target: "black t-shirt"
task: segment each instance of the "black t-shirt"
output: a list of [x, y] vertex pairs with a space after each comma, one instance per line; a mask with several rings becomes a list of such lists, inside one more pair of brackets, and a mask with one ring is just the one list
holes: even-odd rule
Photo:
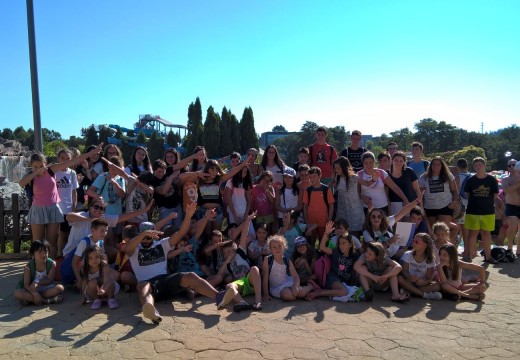
[[[418, 180], [417, 176], [411, 168], [407, 167], [403, 171], [402, 176], [398, 178], [393, 177], [390, 172], [388, 172], [390, 177], [399, 188], [401, 189], [408, 200], [410, 202], [416, 199], [417, 195], [412, 186], [412, 182]], [[393, 190], [389, 189], [389, 196], [390, 202], [402, 202], [402, 200]]]
[[[163, 207], [171, 209], [177, 207], [180, 203], [181, 199], [178, 192], [175, 190], [175, 186], [173, 184], [172, 186], [165, 195], [160, 194], [156, 191], [154, 191], [153, 198], [157, 207]], [[155, 176], [154, 175], [152, 185], [154, 188], [162, 186], [167, 180], [167, 175], [160, 179]]]
[[490, 215], [495, 213], [494, 196], [499, 191], [497, 179], [490, 175], [486, 175], [486, 177], [481, 179], [476, 176], [470, 177], [466, 182], [464, 189], [469, 195], [468, 200], [468, 204], [466, 212], [467, 214], [482, 215]]
[[363, 169], [363, 164], [361, 160], [361, 158], [362, 154], [368, 151], [366, 148], [362, 147], [358, 148], [357, 150], [353, 150], [349, 147], [341, 151], [340, 156], [343, 156], [347, 158], [350, 162], [352, 166], [354, 171], [357, 172]]
[[[341, 281], [347, 283], [348, 285], [352, 285], [355, 278], [354, 265], [357, 259], [358, 258], [354, 255], [345, 256], [340, 253], [338, 247], [333, 249], [331, 257], [331, 270], [339, 277]], [[351, 254], [354, 252], [352, 250]]]

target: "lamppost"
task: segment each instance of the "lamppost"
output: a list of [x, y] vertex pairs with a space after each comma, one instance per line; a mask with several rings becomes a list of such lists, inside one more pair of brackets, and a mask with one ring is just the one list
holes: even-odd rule
[[43, 152], [42, 139], [41, 119], [40, 115], [39, 92], [38, 79], [37, 66], [36, 49], [35, 36], [34, 17], [33, 0], [26, 0], [27, 12], [28, 33], [30, 62], [31, 82], [32, 94], [33, 112], [34, 134], [34, 146], [37, 151]]

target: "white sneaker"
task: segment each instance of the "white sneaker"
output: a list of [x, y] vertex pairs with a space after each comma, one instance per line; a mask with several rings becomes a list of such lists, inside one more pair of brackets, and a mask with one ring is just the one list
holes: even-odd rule
[[152, 304], [148, 303], [145, 303], [142, 308], [142, 312], [144, 317], [151, 320], [154, 324], [159, 324], [162, 320], [162, 318], [159, 313]]
[[423, 298], [427, 299], [428, 300], [442, 300], [442, 294], [439, 292], [425, 292], [423, 296]]

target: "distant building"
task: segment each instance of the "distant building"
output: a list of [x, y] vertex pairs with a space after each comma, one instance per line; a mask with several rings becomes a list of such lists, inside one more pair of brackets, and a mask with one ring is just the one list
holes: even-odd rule
[[259, 142], [259, 146], [264, 149], [269, 145], [273, 144], [275, 140], [279, 139], [284, 138], [289, 135], [294, 135], [299, 133], [297, 132], [265, 132], [261, 134]]
[[371, 135], [362, 135], [361, 137], [360, 146], [365, 147], [366, 147], [367, 142], [373, 140], [373, 136]]

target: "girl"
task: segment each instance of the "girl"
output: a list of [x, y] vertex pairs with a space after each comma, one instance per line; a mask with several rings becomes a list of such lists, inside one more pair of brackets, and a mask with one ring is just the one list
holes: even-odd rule
[[299, 195], [300, 191], [295, 178], [295, 174], [292, 172], [285, 172], [283, 175], [283, 184], [279, 191], [276, 192], [275, 203], [275, 207], [278, 212], [278, 227], [283, 227], [283, 218], [285, 213], [289, 213], [293, 211], [298, 213], [303, 209], [301, 197]]
[[264, 170], [260, 164], [256, 163], [257, 161], [259, 151], [258, 150], [254, 148], [250, 148], [247, 152], [247, 156], [251, 156], [253, 162], [250, 167], [250, 170], [253, 177], [253, 180], [256, 181], [256, 180]]
[[447, 165], [441, 157], [434, 157], [427, 171], [419, 179], [419, 184], [421, 191], [425, 190], [424, 199], [424, 208], [431, 226], [437, 221], [441, 221], [449, 225], [452, 220], [453, 212], [453, 208], [459, 196], [454, 176], [450, 172]]
[[275, 197], [275, 191], [272, 185], [273, 179], [273, 174], [269, 171], [265, 171], [259, 176], [257, 184], [253, 185], [252, 196], [252, 204], [251, 209], [257, 212], [257, 215], [255, 223], [264, 223], [267, 225], [268, 233], [272, 235], [274, 218], [273, 213]]
[[106, 215], [120, 215], [123, 213], [122, 204], [122, 200], [126, 195], [126, 187], [124, 179], [119, 174], [117, 168], [123, 168], [124, 164], [122, 159], [117, 157], [110, 158], [110, 163], [117, 166], [109, 166], [109, 170], [96, 178], [96, 179], [87, 191], [87, 195], [94, 199], [103, 199], [107, 205], [106, 210]]
[[[58, 204], [64, 216], [76, 210], [77, 204], [77, 194], [78, 182], [76, 172], [70, 168], [66, 168], [65, 170], [56, 172], [56, 183], [60, 200]], [[58, 257], [62, 256], [62, 251], [65, 244], [67, 242], [71, 227], [65, 219], [64, 221], [60, 223], [60, 229], [58, 237], [57, 250], [57, 255]], [[58, 162], [61, 163], [72, 160], [72, 152], [68, 149], [60, 149], [57, 154]]]
[[432, 281], [434, 273], [435, 264], [434, 259], [433, 241], [429, 235], [425, 233], [419, 233], [414, 236], [412, 247], [414, 249], [406, 252], [401, 259], [402, 266], [402, 270], [398, 277], [398, 283], [403, 288], [414, 295], [430, 300], [441, 300], [443, 295], [439, 292], [441, 288], [440, 284]]
[[387, 252], [389, 257], [393, 257], [399, 249], [399, 245], [397, 243], [398, 238], [392, 234], [388, 218], [386, 216], [382, 209], [372, 208], [367, 215], [363, 229], [363, 241], [368, 244], [373, 242], [377, 242], [383, 245]]
[[147, 171], [151, 173], [152, 171], [150, 160], [148, 156], [147, 150], [143, 147], [137, 146], [134, 150], [131, 157], [131, 164], [125, 168], [125, 172], [130, 175], [134, 174], [137, 176], [143, 171]]
[[225, 191], [225, 196], [228, 207], [229, 223], [235, 223], [239, 224], [245, 220], [250, 212], [251, 208], [251, 196], [253, 185], [252, 180], [252, 176], [248, 168], [244, 167], [243, 169], [234, 175], [231, 179], [226, 182]]
[[[390, 167], [389, 176], [402, 191], [406, 197], [410, 202], [417, 198], [421, 198], [421, 194], [417, 176], [413, 170], [406, 166], [406, 157], [404, 153], [400, 151], [398, 151], [392, 155], [392, 162]], [[402, 199], [391, 189], [389, 189], [390, 210], [390, 214], [396, 214], [403, 206]]]
[[270, 253], [267, 243], [267, 238], [268, 234], [267, 229], [267, 225], [264, 223], [258, 223], [255, 230], [256, 237], [249, 245], [247, 250], [249, 259], [251, 260], [252, 265], [257, 265], [261, 271], [263, 262], [265, 256], [269, 255]]
[[340, 235], [337, 240], [337, 246], [333, 250], [327, 246], [329, 235], [334, 231], [334, 224], [332, 221], [327, 223], [325, 231], [320, 243], [320, 250], [331, 257], [331, 271], [327, 274], [326, 288], [329, 290], [315, 290], [308, 295], [309, 300], [318, 297], [338, 297], [345, 296], [349, 293], [343, 284], [344, 283], [350, 286], [354, 285], [355, 279], [354, 265], [357, 259], [352, 241], [352, 236], [347, 233]]
[[59, 224], [64, 221], [63, 215], [58, 205], [59, 199], [55, 175], [56, 172], [64, 170], [81, 162], [91, 156], [98, 153], [101, 149], [102, 143], [88, 153], [64, 162], [47, 166], [45, 156], [40, 153], [33, 154], [30, 159], [30, 163], [32, 171], [26, 175], [18, 182], [22, 188], [30, 186], [33, 196], [32, 204], [28, 214], [28, 221], [31, 226], [32, 238], [34, 240], [46, 239], [50, 245], [50, 257], [55, 259], [57, 252], [57, 241]]
[[[342, 236], [346, 236], [351, 233], [348, 222], [344, 219], [338, 218], [334, 223], [334, 235], [330, 239], [327, 245], [331, 250], [337, 247], [338, 238]], [[352, 235], [351, 238], [352, 245], [355, 251], [360, 255], [363, 253], [363, 248], [361, 243], [358, 238]]]
[[48, 257], [50, 248], [48, 241], [34, 240], [31, 245], [30, 250], [31, 259], [24, 268], [24, 273], [23, 278], [19, 283], [15, 292], [15, 296], [23, 306], [33, 303], [36, 305], [56, 303], [61, 303], [63, 299], [61, 295], [64, 290], [63, 284], [56, 285], [54, 283], [56, 264], [52, 259]]
[[[124, 172], [120, 171], [126, 175], [126, 180], [128, 185], [127, 194], [125, 198], [125, 213], [136, 212], [147, 207], [152, 199], [154, 191], [153, 184], [154, 179], [153, 174], [147, 171], [141, 172], [136, 178], [132, 175], [128, 175]], [[128, 220], [128, 224], [138, 226], [140, 223], [149, 221], [148, 218], [148, 213], [145, 212], [140, 215], [132, 218]]]
[[196, 146], [194, 149], [194, 155], [197, 155], [197, 159], [196, 157], [192, 162], [190, 169], [191, 172], [195, 172], [203, 170], [205, 168], [207, 160], [207, 155], [203, 146]]
[[[96, 177], [104, 172], [104, 167], [103, 163], [99, 154], [93, 154], [93, 155], [84, 160], [77, 166], [76, 171], [80, 185], [78, 191], [78, 211], [82, 210], [88, 205], [84, 202], [87, 201], [86, 197], [86, 193], [87, 189], [91, 186]], [[96, 147], [93, 145], [87, 147], [85, 152], [89, 152]], [[92, 198], [88, 198], [88, 202], [91, 202]]]
[[283, 255], [286, 244], [285, 237], [276, 235], [268, 238], [268, 245], [272, 254], [264, 258], [263, 267], [262, 288], [264, 302], [270, 300], [272, 296], [287, 301], [293, 301], [299, 298], [305, 298], [309, 292], [313, 289], [313, 285], [300, 286], [300, 279], [292, 261]]
[[359, 178], [354, 172], [348, 159], [342, 156], [335, 160], [333, 164], [336, 177], [335, 178], [335, 186], [336, 190], [335, 194], [336, 200], [336, 218], [345, 219], [350, 226], [351, 231], [359, 237], [361, 234], [362, 228], [365, 217], [363, 210], [363, 205], [357, 189]]
[[365, 253], [361, 255], [354, 265], [354, 269], [359, 276], [359, 280], [365, 292], [365, 301], [373, 301], [374, 290], [386, 291], [390, 286], [392, 293], [391, 301], [403, 303], [409, 300], [408, 295], [399, 293], [398, 282], [397, 276], [401, 271], [402, 267], [395, 261], [389, 258], [385, 249], [382, 244], [375, 242], [367, 243], [367, 249]]
[[[118, 145], [111, 144], [107, 144], [109, 145], [106, 145], [103, 151], [103, 154], [102, 159], [108, 160], [113, 157], [115, 156], [120, 158], [123, 159], [123, 155], [121, 151], [117, 146]], [[103, 171], [106, 172], [108, 171], [108, 164], [105, 162], [103, 162]]]
[[432, 230], [434, 237], [434, 249], [435, 261], [436, 267], [440, 262], [440, 256], [439, 252], [441, 247], [449, 243], [450, 233], [449, 227], [445, 223], [441, 222], [436, 222], [433, 226], [433, 230]]
[[295, 244], [296, 250], [293, 254], [291, 259], [294, 265], [300, 279], [300, 285], [306, 285], [309, 283], [316, 287], [318, 287], [314, 281], [316, 279], [316, 275], [314, 274], [315, 258], [314, 248], [308, 245], [307, 240], [304, 236], [300, 236], [295, 239]]
[[359, 194], [364, 203], [364, 209], [367, 213], [370, 209], [375, 208], [382, 209], [385, 214], [389, 214], [388, 201], [385, 190], [385, 186], [392, 190], [402, 199], [403, 205], [410, 203], [402, 191], [388, 175], [387, 171], [375, 168], [375, 157], [373, 153], [369, 152], [365, 152], [362, 156], [361, 159], [363, 163], [363, 170], [358, 171], [358, 175], [360, 179], [357, 186]]
[[283, 175], [289, 167], [285, 165], [285, 164], [281, 158], [275, 145], [268, 145], [265, 150], [261, 163], [262, 168], [266, 170], [271, 172], [274, 182], [273, 187], [277, 190], [281, 188], [283, 184]]
[[314, 233], [317, 228], [317, 224], [307, 224], [299, 222], [299, 216], [298, 212], [292, 212], [284, 214], [283, 226], [278, 233], [283, 236], [286, 240], [287, 248], [284, 255], [290, 259], [295, 251], [295, 239], [299, 236], [304, 235], [309, 239]]
[[104, 299], [108, 299], [108, 305], [110, 309], [117, 309], [119, 305], [114, 297], [119, 291], [119, 285], [114, 280], [111, 275], [111, 270], [106, 261], [102, 249], [96, 245], [90, 245], [85, 249], [81, 271], [82, 283], [82, 293], [84, 297], [84, 302], [88, 301], [92, 301], [91, 310], [97, 310], [101, 308]]
[[[465, 262], [458, 259], [458, 255], [457, 248], [451, 244], [446, 244], [441, 247], [439, 252], [440, 262], [437, 268], [443, 291], [449, 294], [454, 294], [454, 301], [463, 298], [480, 301], [485, 298], [484, 292], [487, 290], [485, 282], [486, 271], [483, 267], [475, 264]], [[479, 272], [480, 278], [477, 283], [463, 283], [462, 278], [462, 272], [464, 269]]]

